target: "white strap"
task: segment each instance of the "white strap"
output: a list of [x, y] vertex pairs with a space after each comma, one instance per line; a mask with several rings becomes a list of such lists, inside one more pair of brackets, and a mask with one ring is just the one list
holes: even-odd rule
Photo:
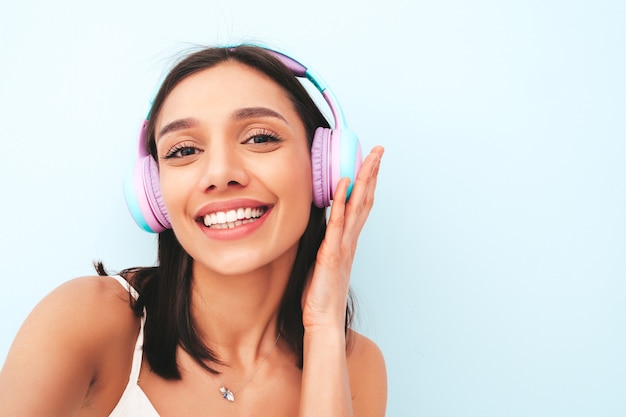
[[128, 291], [129, 291], [132, 296], [135, 300], [137, 300], [139, 296], [138, 292], [132, 287], [128, 281], [127, 281], [122, 277], [118, 275], [114, 275], [110, 277], [114, 279], [117, 281]]
[[[141, 368], [143, 351], [144, 328], [146, 316], [145, 307], [141, 320], [140, 328], [134, 351], [131, 372], [129, 379], [129, 384], [136, 384], [138, 381]], [[120, 283], [124, 288], [128, 290], [135, 300], [137, 300], [139, 296], [138, 292], [122, 277], [118, 275], [110, 276]]]

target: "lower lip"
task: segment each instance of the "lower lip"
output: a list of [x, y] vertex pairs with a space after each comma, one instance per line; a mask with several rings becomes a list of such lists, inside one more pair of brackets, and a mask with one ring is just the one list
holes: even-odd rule
[[198, 224], [204, 234], [213, 239], [218, 240], [234, 240], [243, 238], [255, 232], [264, 223], [272, 209], [268, 208], [263, 215], [254, 221], [239, 225], [232, 228], [217, 229], [204, 226], [204, 224], [200, 222]]

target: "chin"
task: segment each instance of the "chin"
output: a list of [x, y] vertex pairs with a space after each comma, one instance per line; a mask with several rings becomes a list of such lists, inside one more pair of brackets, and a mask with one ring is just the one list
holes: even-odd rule
[[222, 251], [212, 252], [210, 259], [200, 259], [196, 258], [194, 261], [194, 268], [196, 273], [206, 273], [232, 277], [249, 275], [257, 273], [261, 275], [268, 273], [275, 273], [279, 274], [284, 271], [289, 275], [293, 266], [298, 246], [298, 242], [285, 251], [276, 251], [279, 253], [269, 253], [255, 249], [251, 251]]

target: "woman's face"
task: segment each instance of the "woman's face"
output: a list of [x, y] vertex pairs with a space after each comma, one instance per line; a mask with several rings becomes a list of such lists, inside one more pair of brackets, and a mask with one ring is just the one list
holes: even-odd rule
[[155, 138], [160, 170], [160, 185], [173, 230], [184, 249], [195, 259], [195, 266], [224, 275], [244, 273], [278, 262], [293, 262], [299, 240], [307, 225], [312, 199], [312, 185], [310, 153], [304, 126], [285, 91], [268, 77], [252, 68], [238, 62], [225, 62], [187, 77], [176, 86], [165, 100], [155, 124]]

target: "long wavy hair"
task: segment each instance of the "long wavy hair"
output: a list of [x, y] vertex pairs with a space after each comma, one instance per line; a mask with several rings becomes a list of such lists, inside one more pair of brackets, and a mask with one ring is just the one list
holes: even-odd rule
[[[151, 369], [165, 379], [180, 379], [181, 375], [177, 366], [176, 353], [179, 345], [202, 367], [212, 373], [219, 373], [210, 365], [222, 363], [209, 346], [202, 342], [190, 308], [193, 259], [180, 244], [171, 229], [159, 233], [157, 266], [151, 267], [136, 267], [123, 270], [120, 274], [133, 285], [140, 295], [137, 300], [131, 300], [131, 305], [137, 317], [146, 314], [143, 350]], [[190, 75], [227, 61], [235, 61], [249, 66], [268, 76], [286, 91], [305, 127], [310, 149], [316, 127], [329, 127], [328, 122], [304, 87], [287, 67], [263, 48], [253, 46], [223, 47], [202, 49], [187, 56], [175, 65], [163, 82], [153, 102], [149, 118], [145, 145], [157, 162], [155, 139], [155, 123], [165, 99], [181, 81]], [[302, 367], [304, 327], [302, 321], [302, 309], [301, 300], [307, 275], [314, 264], [317, 253], [326, 231], [326, 210], [318, 208], [312, 204], [308, 224], [300, 239], [297, 253], [279, 309], [277, 328], [298, 359], [296, 365]], [[346, 307], [346, 331], [351, 325], [353, 314], [353, 300], [350, 294]], [[108, 274], [100, 261], [95, 267], [100, 275]]]

